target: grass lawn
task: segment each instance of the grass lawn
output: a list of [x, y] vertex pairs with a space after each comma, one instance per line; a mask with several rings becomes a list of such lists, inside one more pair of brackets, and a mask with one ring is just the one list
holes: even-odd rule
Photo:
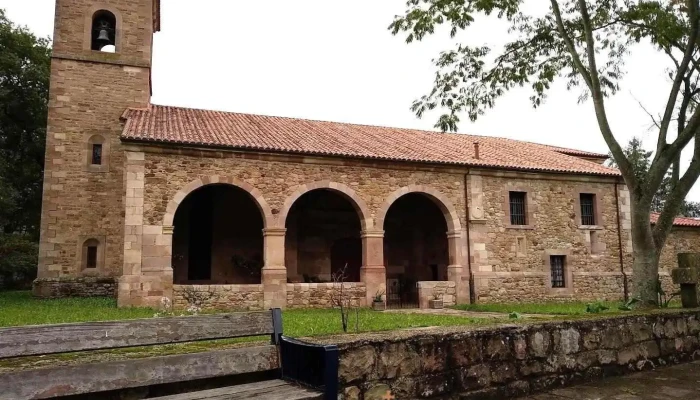
[[[28, 292], [0, 292], [0, 327], [95, 321], [152, 318], [157, 311], [149, 308], [117, 308], [115, 299], [95, 298], [36, 299]], [[24, 357], [0, 361], [0, 372], [44, 366], [67, 365], [80, 362], [93, 362], [185, 353], [243, 346], [247, 342], [262, 342], [269, 341], [269, 337], [245, 338], [128, 348], [112, 350], [60, 354], [41, 357]], [[435, 326], [473, 325], [493, 323], [493, 319], [479, 319], [456, 316], [377, 312], [369, 309], [359, 309], [359, 331], [364, 332]], [[319, 336], [342, 333], [339, 310], [296, 309], [283, 311], [284, 333], [289, 336], [298, 337]], [[355, 312], [350, 315], [349, 332], [355, 332]]]
[[[506, 313], [515, 312], [523, 314], [539, 314], [562, 315], [595, 315], [586, 312], [586, 306], [593, 302], [572, 302], [568, 303], [534, 303], [530, 304], [526, 303], [498, 304], [469, 304], [459, 305], [455, 308], [462, 310], [488, 312], [497, 312]], [[618, 308], [622, 302], [603, 302], [601, 303], [610, 309], [600, 312], [606, 314], [623, 313]]]
[[[0, 292], [0, 327], [94, 321], [115, 320], [153, 317], [156, 311], [148, 308], [117, 308], [115, 299], [97, 298], [35, 299], [29, 292]], [[420, 327], [481, 324], [490, 322], [486, 320], [454, 316], [376, 312], [369, 309], [359, 309], [359, 331], [364, 332]], [[297, 309], [283, 311], [284, 333], [294, 337], [315, 336], [342, 333], [339, 311], [322, 309]], [[355, 332], [355, 312], [350, 315], [350, 331]]]

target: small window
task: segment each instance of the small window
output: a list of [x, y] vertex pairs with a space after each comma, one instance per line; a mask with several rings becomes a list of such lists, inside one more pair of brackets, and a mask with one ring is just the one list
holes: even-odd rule
[[527, 225], [526, 206], [526, 192], [509, 192], [510, 221], [511, 225]]
[[581, 225], [596, 225], [595, 214], [595, 195], [588, 193], [581, 193], [580, 196], [581, 218]]
[[95, 238], [91, 238], [84, 241], [82, 245], [82, 257], [81, 264], [83, 270], [92, 270], [102, 268], [103, 254], [103, 250], [101, 246], [101, 241]]
[[551, 280], [552, 288], [564, 288], [566, 283], [564, 271], [565, 267], [565, 256], [559, 255], [550, 255], [551, 276]]
[[88, 246], [87, 249], [87, 253], [86, 268], [97, 268], [97, 250], [98, 250], [97, 246]]
[[101, 144], [94, 144], [92, 145], [92, 149], [91, 164], [94, 165], [102, 165], [102, 155], [103, 145]]

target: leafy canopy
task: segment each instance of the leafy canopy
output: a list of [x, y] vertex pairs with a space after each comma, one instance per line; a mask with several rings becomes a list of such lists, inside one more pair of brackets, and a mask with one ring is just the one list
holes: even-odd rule
[[51, 52], [48, 39], [38, 38], [25, 28], [17, 26], [7, 19], [4, 10], [0, 9], [0, 232], [11, 233], [23, 233], [38, 239], [40, 214], [46, 125], [48, 102], [50, 59]]
[[[493, 48], [486, 45], [459, 44], [453, 49], [441, 52], [434, 62], [437, 69], [433, 90], [414, 102], [411, 108], [420, 118], [428, 111], [438, 108], [445, 110], [435, 126], [444, 131], [455, 131], [464, 113], [473, 121], [494, 105], [499, 98], [514, 87], [528, 86], [532, 89], [531, 102], [536, 108], [545, 101], [555, 79], [565, 79], [568, 89], [581, 88], [581, 101], [589, 97], [590, 91], [583, 83], [593, 78], [589, 71], [581, 73], [580, 67], [590, 71], [585, 27], [590, 24], [599, 81], [603, 95], [611, 95], [619, 91], [619, 83], [624, 74], [625, 57], [630, 46], [643, 40], [649, 41], [663, 51], [681, 50], [689, 28], [683, 9], [676, 1], [587, 0], [587, 18], [582, 14], [579, 0], [553, 1], [549, 11], [541, 15], [529, 14], [523, 0], [408, 0], [406, 14], [396, 17], [389, 28], [393, 34], [405, 33], [408, 44], [434, 33], [439, 25], [448, 25], [453, 38], [462, 30], [467, 29], [477, 18], [492, 15], [507, 21], [510, 26], [509, 33], [513, 38], [495, 56]], [[560, 34], [560, 23], [566, 35]], [[577, 56], [571, 54], [570, 49], [574, 49]]]

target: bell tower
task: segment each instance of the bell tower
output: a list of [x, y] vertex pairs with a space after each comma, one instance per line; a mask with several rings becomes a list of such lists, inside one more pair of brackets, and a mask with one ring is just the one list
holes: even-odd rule
[[55, 27], [50, 82], [50, 91], [46, 146], [38, 277], [34, 287], [35, 295], [47, 297], [58, 296], [69, 292], [73, 295], [111, 294], [116, 288], [116, 283], [111, 287], [111, 279], [121, 275], [123, 261], [124, 213], [124, 154], [120, 140], [123, 124], [120, 118], [127, 108], [144, 108], [149, 105], [153, 33], [159, 30], [160, 0], [56, 0]]

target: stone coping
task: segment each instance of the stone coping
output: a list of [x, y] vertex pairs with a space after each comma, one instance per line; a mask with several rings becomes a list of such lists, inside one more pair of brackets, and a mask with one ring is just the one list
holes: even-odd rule
[[553, 330], [585, 325], [595, 322], [603, 324], [617, 324], [636, 321], [647, 318], [670, 316], [674, 317], [683, 316], [695, 316], [700, 320], [700, 308], [695, 309], [671, 310], [635, 311], [618, 315], [587, 315], [576, 318], [552, 315], [552, 320], [525, 321], [517, 323], [490, 323], [483, 325], [467, 325], [402, 329], [400, 330], [335, 335], [322, 337], [308, 337], [303, 339], [311, 342], [321, 344], [337, 344], [340, 349], [372, 344], [399, 342], [409, 339], [438, 339], [442, 336], [449, 334], [456, 334], [463, 333], [467, 336], [493, 333], [494, 331], [510, 333], [522, 333], [533, 329], [548, 328]]

